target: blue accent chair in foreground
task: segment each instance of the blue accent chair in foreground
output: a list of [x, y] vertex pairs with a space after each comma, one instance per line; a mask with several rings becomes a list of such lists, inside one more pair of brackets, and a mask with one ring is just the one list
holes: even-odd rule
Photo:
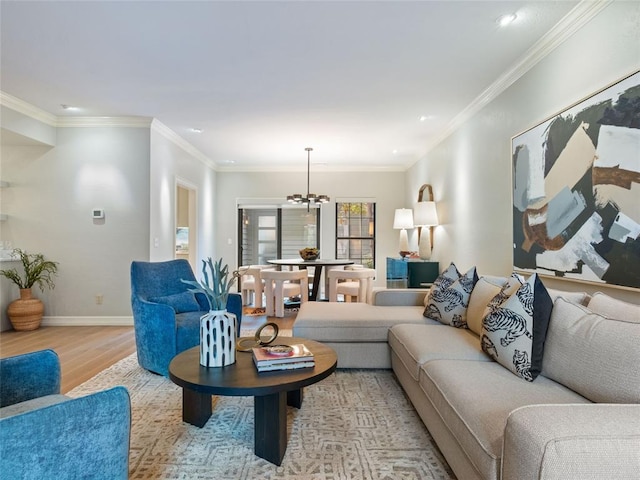
[[13, 479], [127, 479], [128, 475], [131, 420], [130, 398], [126, 388], [120, 386], [79, 398], [71, 398], [60, 394], [60, 366], [57, 354], [51, 349], [0, 359], [0, 478]]
[[[177, 259], [163, 262], [150, 262], [134, 261], [131, 265], [131, 295], [138, 363], [145, 369], [167, 377], [169, 364], [175, 355], [200, 344], [200, 317], [209, 311], [209, 305], [205, 296], [199, 293], [195, 294], [188, 291], [191, 287], [180, 280], [196, 280], [188, 260]], [[242, 316], [242, 302], [240, 294], [233, 293], [228, 295], [227, 310], [236, 315], [239, 336]]]

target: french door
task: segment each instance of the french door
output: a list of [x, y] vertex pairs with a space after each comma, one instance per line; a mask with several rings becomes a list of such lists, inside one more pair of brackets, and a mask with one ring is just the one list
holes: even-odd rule
[[299, 258], [299, 250], [308, 247], [319, 248], [320, 232], [320, 209], [294, 206], [289, 207], [273, 206], [255, 206], [248, 205], [238, 207], [238, 265], [266, 265], [268, 260], [279, 258]]

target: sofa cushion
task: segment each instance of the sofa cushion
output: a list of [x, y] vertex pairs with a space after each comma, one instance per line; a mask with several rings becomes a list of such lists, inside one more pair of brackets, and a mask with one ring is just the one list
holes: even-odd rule
[[149, 299], [151, 302], [165, 304], [171, 306], [174, 310], [176, 314], [187, 312], [199, 311], [200, 307], [193, 293], [186, 291], [183, 292], [165, 296], [153, 297]]
[[467, 322], [466, 318], [470, 295], [478, 279], [475, 266], [461, 276], [453, 263], [438, 277], [430, 291], [429, 300], [424, 312], [425, 317], [437, 320], [446, 325], [450, 325], [460, 328], [467, 328]]
[[389, 345], [413, 377], [417, 382], [421, 365], [431, 360], [444, 359], [474, 360], [481, 361], [492, 361], [480, 348], [479, 337], [469, 330], [463, 329], [442, 328], [442, 325], [427, 325], [401, 324], [392, 327], [389, 331], [388, 336]]
[[585, 292], [575, 292], [546, 288], [551, 298], [554, 303], [557, 298], [561, 297], [573, 303], [581, 305], [587, 305], [591, 297]]
[[361, 303], [311, 302], [306, 302], [301, 305], [293, 327], [293, 335], [318, 341], [333, 342], [387, 342], [388, 328], [400, 323], [434, 324], [439, 325], [437, 321], [425, 318], [422, 314], [422, 307], [416, 306], [384, 307]]
[[483, 319], [483, 327], [481, 341], [482, 349], [499, 363], [520, 377], [528, 381], [533, 381], [541, 371], [545, 338], [552, 308], [552, 301], [538, 275], [534, 274], [514, 293], [496, 307]]
[[433, 360], [423, 365], [420, 372], [420, 386], [469, 459], [484, 478], [499, 478], [500, 461], [504, 429], [510, 412], [521, 406], [537, 404], [591, 403], [589, 401], [567, 388], [542, 376], [533, 383], [524, 382], [496, 363], [461, 360]]
[[640, 305], [631, 304], [611, 297], [601, 292], [595, 292], [587, 304], [587, 308], [595, 313], [601, 314], [606, 316], [612, 318], [634, 322], [640, 322]]
[[559, 298], [554, 304], [546, 342], [543, 363], [543, 374], [548, 377], [568, 387], [594, 402], [607, 403], [640, 403], [640, 323], [622, 320], [615, 320], [592, 312], [586, 308]]

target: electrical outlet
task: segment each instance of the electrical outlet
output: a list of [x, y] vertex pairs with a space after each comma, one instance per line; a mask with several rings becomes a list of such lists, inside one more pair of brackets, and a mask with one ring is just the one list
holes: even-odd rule
[[101, 294], [96, 294], [95, 297], [95, 301], [97, 305], [102, 305], [103, 303], [103, 295]]

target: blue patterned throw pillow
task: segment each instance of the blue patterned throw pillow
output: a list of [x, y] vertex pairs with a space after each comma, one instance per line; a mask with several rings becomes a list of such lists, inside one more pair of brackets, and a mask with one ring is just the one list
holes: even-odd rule
[[423, 315], [428, 318], [434, 319], [444, 324], [460, 328], [468, 328], [466, 317], [467, 315], [467, 309], [471, 293], [478, 279], [476, 268], [473, 267], [463, 275], [460, 275], [455, 265], [452, 262], [449, 267], [438, 277], [431, 288], [427, 304]]
[[549, 294], [537, 275], [534, 274], [512, 294], [508, 295], [507, 285], [489, 304], [489, 313], [484, 317], [482, 331], [481, 342], [482, 350], [496, 361], [519, 377], [531, 382], [538, 376], [541, 370], [545, 340], [553, 303]]

